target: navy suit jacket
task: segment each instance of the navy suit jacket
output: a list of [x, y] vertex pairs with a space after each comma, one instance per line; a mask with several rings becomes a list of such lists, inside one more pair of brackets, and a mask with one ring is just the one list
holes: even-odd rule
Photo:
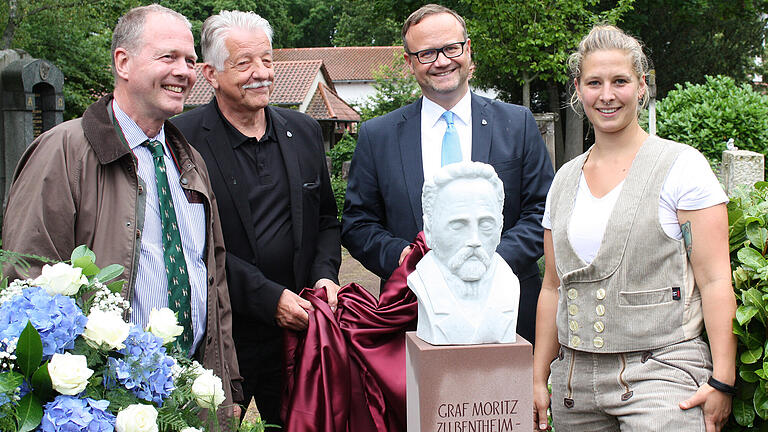
[[[342, 243], [354, 258], [383, 279], [388, 278], [397, 266], [400, 254], [422, 229], [421, 191], [424, 182], [421, 143], [421, 98], [414, 103], [363, 123], [359, 131], [357, 145], [351, 164], [342, 223]], [[508, 263], [520, 280], [521, 298], [518, 332], [532, 343], [536, 304], [540, 285], [536, 261], [543, 253], [543, 230], [541, 223], [547, 193], [553, 177], [553, 169], [544, 143], [534, 118], [529, 109], [471, 94], [472, 123], [472, 160], [491, 164], [504, 184], [505, 198], [503, 212], [504, 221], [501, 241], [496, 250]]]
[[[255, 319], [264, 324], [273, 326], [277, 303], [284, 287], [266, 278], [255, 264], [257, 255], [270, 252], [259, 249], [252, 228], [252, 218], [246, 190], [250, 186], [243, 182], [235, 168], [233, 147], [221, 139], [225, 126], [218, 113], [215, 105], [212, 101], [208, 104], [171, 119], [187, 139], [201, 154], [206, 162], [219, 209], [226, 250], [226, 268], [234, 319], [242, 323]], [[291, 218], [294, 247], [293, 269], [297, 286], [288, 288], [296, 292], [306, 286], [311, 287], [318, 279], [327, 278], [337, 283], [340, 263], [340, 243], [336, 204], [331, 190], [319, 123], [298, 111], [268, 106], [269, 111], [283, 158], [289, 183]]]

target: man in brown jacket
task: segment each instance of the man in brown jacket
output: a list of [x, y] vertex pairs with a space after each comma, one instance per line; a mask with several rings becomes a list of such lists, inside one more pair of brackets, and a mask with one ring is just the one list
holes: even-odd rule
[[[115, 90], [89, 107], [81, 118], [63, 123], [38, 137], [23, 155], [15, 174], [3, 223], [3, 245], [6, 249], [64, 260], [77, 245], [85, 244], [95, 252], [99, 266], [117, 263], [125, 266], [123, 296], [131, 302], [130, 321], [145, 328], [151, 309], [169, 306], [182, 316], [189, 330], [189, 353], [222, 378], [227, 398], [219, 415], [228, 417], [233, 414], [232, 402], [241, 400], [240, 375], [231, 334], [231, 309], [225, 274], [225, 250], [218, 212], [205, 164], [201, 157], [167, 119], [182, 111], [185, 98], [195, 81], [194, 66], [196, 59], [190, 25], [184, 16], [162, 6], [153, 5], [132, 9], [119, 20], [113, 34], [112, 55]], [[177, 289], [167, 273], [184, 275], [182, 287]], [[168, 259], [170, 249], [175, 249], [178, 259]], [[39, 265], [30, 270], [30, 277], [39, 273]], [[175, 216], [170, 222], [168, 210]]]

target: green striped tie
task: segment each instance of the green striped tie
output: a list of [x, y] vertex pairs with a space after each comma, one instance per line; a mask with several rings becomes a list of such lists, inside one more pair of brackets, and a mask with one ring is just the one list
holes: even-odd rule
[[188, 354], [193, 342], [193, 336], [191, 319], [190, 286], [186, 263], [182, 247], [179, 230], [165, 167], [162, 142], [147, 139], [143, 144], [149, 148], [152, 153], [155, 170], [159, 206], [162, 228], [164, 260], [168, 282], [168, 307], [177, 313], [179, 324], [184, 327], [184, 331], [176, 342], [184, 353]]

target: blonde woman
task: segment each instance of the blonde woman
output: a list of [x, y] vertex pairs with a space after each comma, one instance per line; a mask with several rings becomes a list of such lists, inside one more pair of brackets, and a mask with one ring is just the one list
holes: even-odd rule
[[[595, 132], [595, 146], [559, 169], [549, 193], [543, 222], [546, 272], [538, 304], [534, 361], [534, 415], [539, 429], [547, 429], [547, 409], [550, 405], [556, 431], [720, 431], [730, 414], [735, 372], [736, 341], [731, 329], [736, 307], [730, 276], [726, 197], [704, 157], [692, 147], [648, 135], [638, 124], [638, 111], [649, 96], [644, 78], [648, 64], [639, 42], [614, 26], [593, 27], [569, 61], [576, 89], [574, 104], [583, 109]], [[551, 404], [547, 387], [548, 377], [552, 386]], [[701, 335], [706, 328], [709, 344]]]

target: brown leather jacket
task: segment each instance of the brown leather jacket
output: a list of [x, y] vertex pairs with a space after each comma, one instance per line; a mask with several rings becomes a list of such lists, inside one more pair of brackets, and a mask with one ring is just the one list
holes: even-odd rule
[[[107, 95], [89, 107], [81, 118], [65, 122], [42, 134], [25, 151], [16, 169], [3, 221], [3, 247], [8, 250], [34, 254], [67, 261], [75, 247], [84, 243], [95, 252], [99, 268], [115, 263], [125, 266], [123, 297], [130, 300], [135, 283], [143, 224], [145, 196], [136, 171], [136, 162], [130, 149], [119, 140], [108, 111], [113, 95]], [[170, 123], [165, 122], [165, 134], [179, 169], [182, 186], [188, 199], [201, 200], [205, 205], [207, 234], [205, 256], [208, 273], [207, 332], [197, 351], [197, 357], [205, 367], [213, 370], [223, 381], [228, 405], [240, 398], [240, 375], [232, 337], [231, 307], [225, 274], [225, 250], [217, 207], [203, 159], [187, 142], [179, 131]], [[41, 263], [32, 263], [29, 277], [40, 274]], [[12, 268], [5, 276], [17, 277]]]

